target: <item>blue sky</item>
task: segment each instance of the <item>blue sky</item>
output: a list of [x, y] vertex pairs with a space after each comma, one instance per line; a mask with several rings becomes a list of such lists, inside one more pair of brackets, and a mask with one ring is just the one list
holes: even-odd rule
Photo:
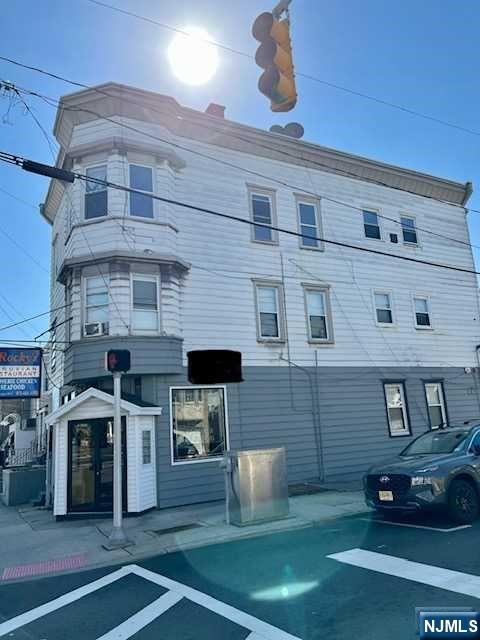
[[[474, 188], [480, 184], [480, 137], [442, 126], [302, 78], [297, 79], [299, 102], [294, 111], [284, 115], [271, 114], [267, 101], [255, 88], [260, 71], [251, 60], [220, 50], [220, 67], [214, 79], [200, 88], [183, 85], [171, 74], [165, 51], [173, 36], [169, 31], [98, 7], [85, 0], [15, 0], [2, 4], [2, 34], [0, 54], [91, 85], [113, 80], [174, 96], [181, 104], [203, 110], [211, 101], [225, 104], [227, 118], [262, 128], [295, 120], [303, 123], [307, 140], [460, 181], [472, 180]], [[480, 4], [465, 0], [405, 0], [401, 3], [372, 0], [293, 0], [291, 6], [293, 45], [297, 70], [306, 74], [480, 131], [479, 92], [477, 74]], [[0, 235], [4, 265], [0, 282], [0, 326], [49, 310], [50, 228], [37, 211], [45, 196], [47, 180], [0, 162]], [[253, 55], [257, 46], [250, 34], [251, 24], [258, 13], [271, 8], [270, 2], [251, 0], [110, 0], [113, 4], [181, 28], [192, 25], [204, 27], [215, 39]], [[49, 163], [53, 160], [45, 139], [33, 119], [18, 106], [8, 111], [9, 101], [4, 97], [0, 99], [0, 149]], [[72, 91], [73, 87], [0, 61], [0, 78], [57, 98]], [[47, 316], [1, 334], [3, 338], [17, 339], [33, 337], [48, 327]], [[56, 110], [31, 97], [28, 103], [50, 135]], [[480, 214], [470, 213], [471, 242], [480, 245]], [[480, 185], [469, 205], [480, 210]], [[35, 259], [26, 256], [4, 233]]]

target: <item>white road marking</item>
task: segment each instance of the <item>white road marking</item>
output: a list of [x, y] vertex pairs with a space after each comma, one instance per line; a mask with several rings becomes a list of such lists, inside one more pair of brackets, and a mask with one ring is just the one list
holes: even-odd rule
[[407, 560], [392, 556], [355, 548], [347, 551], [329, 555], [328, 558], [344, 563], [362, 568], [428, 585], [469, 596], [480, 598], [480, 576], [460, 572]]
[[163, 613], [183, 599], [180, 594], [169, 591], [116, 627], [96, 640], [126, 640], [152, 622]]
[[130, 565], [132, 573], [142, 577], [179, 594], [188, 599], [228, 619], [258, 635], [263, 639], [268, 640], [301, 640], [301, 639], [258, 619], [246, 613], [203, 593], [176, 581], [156, 573], [135, 565]]
[[118, 570], [93, 582], [78, 588], [45, 604], [28, 611], [0, 624], [0, 637], [55, 611], [83, 597], [128, 575], [133, 574], [166, 588], [167, 592], [119, 625], [96, 640], [126, 640], [157, 618], [183, 598], [187, 599], [243, 627], [251, 632], [246, 640], [301, 640], [301, 639], [255, 617], [183, 584], [134, 564], [125, 566]]
[[95, 581], [76, 589], [53, 600], [4, 622], [0, 624], [0, 637], [5, 635], [20, 627], [28, 624], [36, 620], [93, 592], [118, 580], [131, 573], [130, 567], [122, 567], [122, 568]]
[[469, 528], [473, 527], [471, 524], [461, 525], [455, 527], [451, 527], [447, 529], [438, 528], [425, 525], [418, 525], [407, 523], [395, 522], [391, 521], [381, 520], [366, 518], [361, 518], [361, 520], [370, 522], [374, 522], [378, 524], [384, 524], [396, 526], [421, 529], [430, 530], [436, 531], [444, 533], [449, 533]]

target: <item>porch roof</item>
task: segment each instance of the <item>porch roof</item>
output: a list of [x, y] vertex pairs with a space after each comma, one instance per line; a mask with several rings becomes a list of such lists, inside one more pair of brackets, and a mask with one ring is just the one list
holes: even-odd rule
[[[48, 415], [45, 419], [46, 424], [50, 425], [67, 415], [73, 410], [85, 402], [91, 399], [96, 399], [111, 405], [113, 410], [114, 399], [113, 395], [92, 387], [90, 387], [80, 394]], [[162, 407], [154, 406], [143, 406], [122, 398], [121, 401], [121, 410], [131, 415], [145, 415], [149, 416], [156, 415], [161, 415], [162, 411]]]

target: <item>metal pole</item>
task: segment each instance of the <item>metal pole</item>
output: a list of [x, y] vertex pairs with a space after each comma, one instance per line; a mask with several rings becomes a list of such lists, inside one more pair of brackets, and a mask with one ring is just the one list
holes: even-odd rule
[[122, 451], [121, 406], [121, 372], [113, 372], [114, 394], [114, 417], [113, 440], [114, 447], [113, 464], [113, 528], [106, 546], [110, 549], [128, 546], [132, 544], [128, 539], [123, 529], [122, 518], [123, 520], [122, 505]]

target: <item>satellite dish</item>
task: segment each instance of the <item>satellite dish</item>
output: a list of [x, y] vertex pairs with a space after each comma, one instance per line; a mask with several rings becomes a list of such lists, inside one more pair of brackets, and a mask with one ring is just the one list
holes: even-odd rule
[[269, 131], [274, 133], [285, 134], [284, 129], [282, 126], [278, 125], [272, 125], [269, 130]]
[[292, 122], [293, 123], [289, 123], [284, 127], [285, 133], [291, 137], [298, 139], [302, 138], [304, 134], [304, 128], [300, 123]]

